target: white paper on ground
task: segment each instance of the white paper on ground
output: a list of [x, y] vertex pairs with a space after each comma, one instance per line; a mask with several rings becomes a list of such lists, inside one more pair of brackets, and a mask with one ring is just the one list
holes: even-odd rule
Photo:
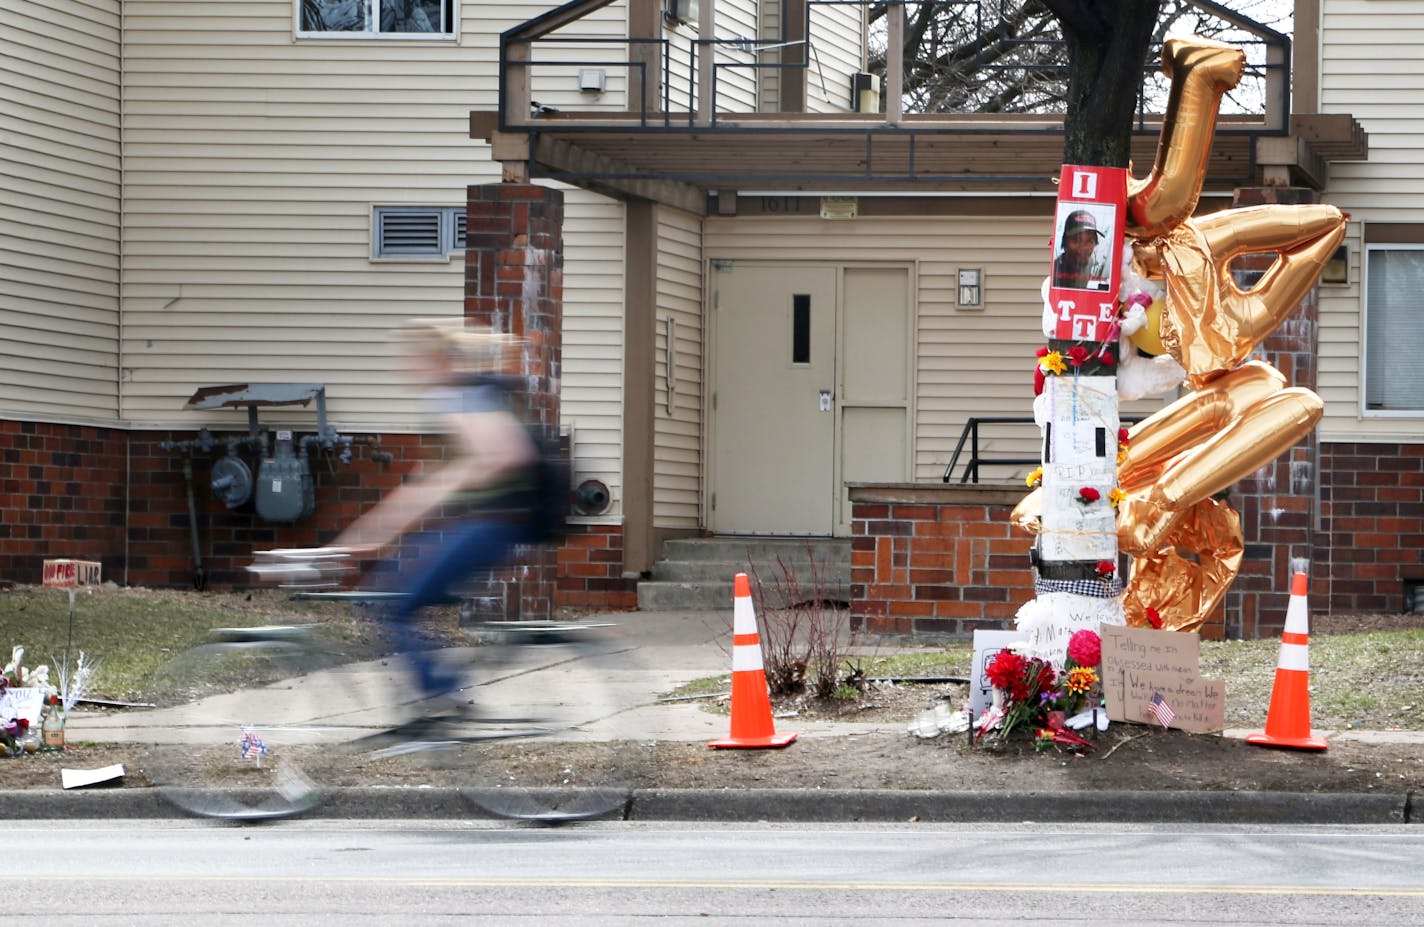
[[125, 774], [124, 764], [115, 764], [92, 770], [77, 770], [65, 768], [61, 769], [62, 787], [66, 789], [81, 787], [122, 778]]

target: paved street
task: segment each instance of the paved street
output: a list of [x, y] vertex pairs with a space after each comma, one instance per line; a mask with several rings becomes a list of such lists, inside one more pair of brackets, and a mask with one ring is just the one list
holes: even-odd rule
[[1324, 827], [977, 825], [590, 825], [554, 830], [491, 824], [421, 821], [370, 823], [293, 821], [271, 828], [235, 828], [195, 823], [129, 821], [113, 823], [35, 822], [7, 828], [9, 845], [23, 848], [24, 877], [43, 896], [57, 901], [44, 912], [45, 923], [214, 924], [239, 921], [281, 924], [392, 923], [397, 917], [515, 923], [606, 925], [648, 921], [672, 924], [968, 923], [986, 925], [1047, 921], [1064, 924], [1164, 925], [1230, 922], [1238, 927], [1300, 925], [1416, 925], [1424, 905], [1424, 832], [1412, 827]]

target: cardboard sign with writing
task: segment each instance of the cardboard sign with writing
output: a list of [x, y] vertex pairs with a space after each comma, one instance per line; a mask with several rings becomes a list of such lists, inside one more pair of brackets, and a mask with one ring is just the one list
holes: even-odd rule
[[1100, 630], [1102, 642], [1102, 681], [1108, 714], [1111, 720], [1157, 723], [1145, 710], [1155, 690], [1161, 692], [1176, 715], [1170, 726], [1198, 732], [1219, 731], [1224, 727], [1224, 685], [1218, 681], [1200, 679], [1199, 635], [1131, 627], [1103, 625]]
[[1173, 713], [1168, 726], [1198, 733], [1214, 733], [1224, 730], [1225, 687], [1221, 681], [1189, 676], [1152, 674], [1129, 671], [1121, 674], [1123, 697], [1123, 720], [1156, 725], [1161, 721], [1146, 710], [1155, 693], [1160, 694]]

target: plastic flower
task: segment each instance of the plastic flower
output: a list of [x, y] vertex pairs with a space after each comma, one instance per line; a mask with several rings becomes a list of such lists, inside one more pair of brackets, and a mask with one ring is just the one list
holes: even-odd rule
[[1096, 563], [1095, 568], [1096, 575], [1101, 578], [1107, 578], [1112, 577], [1116, 570], [1116, 566], [1114, 562], [1109, 560], [1101, 560]]
[[1070, 637], [1067, 648], [1067, 656], [1080, 667], [1092, 667], [1098, 665], [1101, 659], [1101, 639], [1097, 633], [1088, 629], [1080, 629]]
[[1068, 360], [1071, 365], [1075, 367], [1081, 367], [1089, 358], [1089, 351], [1084, 345], [1073, 345], [1068, 352]]
[[1105, 347], [1097, 353], [1097, 357], [1102, 364], [1110, 367], [1116, 365], [1117, 361], [1113, 352], [1109, 349]]
[[1046, 373], [1050, 373], [1056, 375], [1060, 375], [1066, 372], [1067, 368], [1063, 355], [1056, 351], [1051, 351], [1041, 357], [1039, 361], [1039, 367]]
[[1126, 498], [1127, 494], [1118, 487], [1113, 487], [1109, 493], [1109, 501], [1114, 508], [1118, 507], [1121, 502]]
[[1067, 674], [1065, 685], [1068, 693], [1072, 695], [1084, 695], [1092, 691], [1099, 681], [1097, 672], [1093, 668], [1085, 666], [1078, 666], [1071, 669]]
[[1159, 612], [1155, 608], [1148, 606], [1145, 612], [1146, 618], [1150, 626], [1154, 629], [1161, 629], [1163, 626], [1163, 620]]
[[1096, 489], [1090, 486], [1080, 488], [1078, 492], [1078, 500], [1085, 504], [1090, 504], [1098, 501], [1101, 497], [1101, 493]]
[[1130, 438], [1129, 429], [1121, 426], [1118, 431], [1118, 447], [1125, 448], [1130, 445]]
[[1037, 487], [1041, 483], [1043, 475], [1043, 467], [1039, 466], [1028, 475], [1025, 480], [1026, 484], [1029, 488]]
[[1010, 701], [1022, 700], [1027, 694], [1024, 678], [1027, 662], [1021, 655], [1009, 650], [1003, 650], [998, 653], [985, 671], [985, 676], [994, 687], [1002, 690]]

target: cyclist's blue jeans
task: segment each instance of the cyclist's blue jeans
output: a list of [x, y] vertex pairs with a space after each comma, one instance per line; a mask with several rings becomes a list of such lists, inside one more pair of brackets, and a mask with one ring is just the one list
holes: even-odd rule
[[412, 534], [403, 541], [403, 546], [417, 551], [415, 561], [401, 564], [399, 574], [392, 578], [396, 589], [405, 594], [383, 611], [383, 618], [395, 635], [397, 645], [410, 661], [423, 697], [431, 698], [449, 694], [459, 682], [458, 676], [442, 670], [432, 658], [428, 646], [417, 628], [419, 612], [427, 606], [457, 601], [457, 588], [467, 578], [491, 571], [502, 563], [516, 545], [527, 541], [527, 529], [515, 523], [493, 519], [470, 519], [449, 523], [445, 530]]

